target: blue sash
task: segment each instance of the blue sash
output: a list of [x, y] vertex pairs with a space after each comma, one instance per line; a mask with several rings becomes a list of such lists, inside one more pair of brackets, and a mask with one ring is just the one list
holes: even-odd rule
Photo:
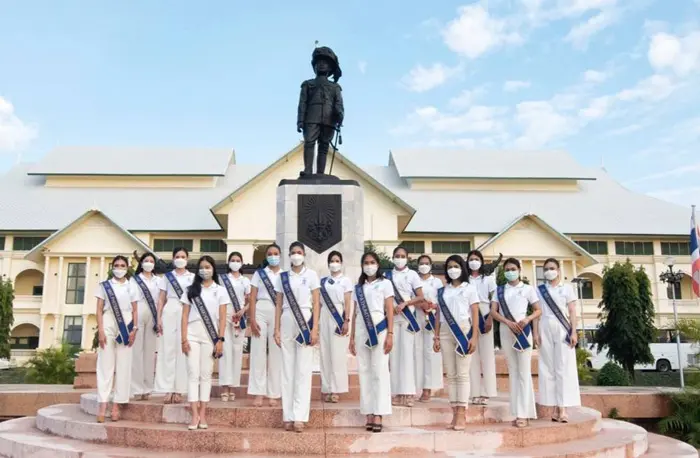
[[[235, 312], [240, 312], [241, 308], [237, 295], [233, 286], [227, 274], [221, 277], [223, 283], [232, 302], [233, 307]], [[245, 330], [247, 326], [244, 314], [240, 319], [240, 329]]]
[[479, 317], [479, 323], [478, 323], [480, 334], [483, 334], [482, 335], [486, 333], [486, 321], [488, 318], [490, 314], [488, 312], [486, 315], [482, 315], [481, 311], [479, 309], [478, 319]]
[[344, 324], [344, 319], [340, 315], [337, 309], [333, 303], [327, 291], [325, 286], [326, 282], [332, 285], [335, 283], [333, 279], [328, 277], [321, 280], [321, 295], [331, 315], [336, 323], [336, 327], [335, 334], [342, 337], [342, 328]]
[[153, 331], [157, 333], [158, 331], [158, 323], [157, 310], [155, 302], [152, 296], [148, 287], [145, 283], [140, 277], [140, 274], [138, 274], [133, 277], [135, 281], [140, 288], [142, 292], [152, 314], [154, 319]]
[[260, 278], [267, 291], [271, 301], [275, 304], [276, 293], [274, 287], [265, 270], [261, 268], [257, 271]]
[[[532, 347], [531, 346], [527, 338], [531, 332], [531, 325], [529, 324], [523, 329], [523, 333], [515, 335], [515, 341], [513, 345], [513, 348], [518, 351], [524, 351]], [[515, 322], [515, 320], [512, 315], [505, 300], [505, 295], [504, 293], [505, 287], [500, 285], [497, 289], [498, 302], [499, 301], [501, 313], [507, 320]]]
[[283, 291], [291, 310], [300, 332], [296, 339], [297, 343], [301, 345], [311, 345], [311, 328], [313, 325], [313, 315], [307, 324], [303, 316], [302, 312], [295, 296], [291, 288], [288, 272], [280, 272], [280, 278]]
[[432, 311], [427, 311], [429, 312], [425, 312], [425, 313], [427, 317], [427, 322], [425, 328], [425, 330], [430, 331], [434, 331], [435, 329], [436, 320], [435, 315]]
[[469, 342], [473, 334], [473, 325], [466, 336], [459, 326], [444, 300], [444, 293], [445, 287], [443, 287], [438, 290], [438, 302], [442, 314], [455, 340], [456, 344], [455, 350], [458, 355], [464, 357], [469, 354]]
[[[219, 336], [211, 317], [203, 301], [200, 296], [196, 296], [191, 300], [195, 306], [210, 337], [215, 347], [219, 340]], [[214, 349], [212, 355], [216, 360], [222, 356], [216, 354], [216, 349]]]
[[387, 328], [387, 322], [386, 318], [383, 319], [375, 326], [372, 319], [362, 285], [360, 284], [355, 286], [355, 290], [359, 311], [362, 316], [364, 323], [368, 333], [368, 338], [365, 343], [366, 346], [371, 349], [375, 347], [378, 343], [378, 335]]
[[109, 280], [108, 280], [101, 283], [105, 291], [112, 311], [118, 326], [119, 332], [116, 338], [117, 344], [129, 345], [129, 335], [133, 328], [133, 319], [128, 326], [126, 325], [115, 293], [111, 285]]
[[171, 285], [177, 296], [178, 301], [180, 301], [183, 296], [183, 290], [181, 286], [171, 271], [166, 273], [165, 276]]
[[[408, 322], [407, 330], [411, 333], [415, 333], [420, 331], [420, 326], [417, 321], [414, 315], [408, 306], [403, 308], [402, 312], [401, 312]], [[386, 272], [386, 277], [391, 283], [394, 290], [394, 300], [397, 306], [404, 302], [401, 294], [393, 281], [393, 271]]]
[[555, 316], [561, 324], [566, 332], [566, 336], [564, 341], [567, 345], [571, 345], [571, 338], [572, 328], [569, 322], [555, 302], [548, 291], [546, 285], [543, 284], [538, 287], [544, 301]]

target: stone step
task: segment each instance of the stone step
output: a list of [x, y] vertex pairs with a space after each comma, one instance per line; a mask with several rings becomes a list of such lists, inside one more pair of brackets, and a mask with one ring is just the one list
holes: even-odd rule
[[[282, 407], [254, 407], [250, 399], [244, 398], [231, 402], [211, 401], [208, 407], [207, 422], [211, 425], [242, 427], [263, 427], [282, 428]], [[413, 407], [394, 407], [392, 415], [385, 418], [386, 426], [419, 426], [444, 425], [451, 421], [451, 407], [446, 399], [435, 399], [428, 403], [418, 403]], [[173, 405], [164, 405], [159, 397], [154, 397], [148, 401], [136, 401], [122, 407], [122, 418], [126, 420], [156, 423], [172, 423], [189, 424], [191, 419], [189, 406], [185, 404]], [[345, 401], [335, 404], [312, 401], [308, 427], [313, 428], [348, 427], [362, 427], [365, 423], [365, 416], [361, 414], [357, 402]], [[508, 422], [512, 420], [507, 399], [495, 399], [487, 406], [470, 406], [466, 414], [469, 423], [478, 424]], [[82, 411], [95, 417], [98, 410], [97, 394], [91, 393], [81, 395], [80, 407]]]

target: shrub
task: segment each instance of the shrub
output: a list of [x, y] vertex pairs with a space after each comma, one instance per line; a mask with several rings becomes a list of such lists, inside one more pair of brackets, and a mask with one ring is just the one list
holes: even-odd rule
[[661, 420], [659, 424], [659, 429], [661, 433], [675, 436], [687, 442], [696, 448], [700, 448], [700, 390], [690, 388], [682, 392], [670, 396], [673, 404], [673, 414]]
[[74, 357], [74, 348], [64, 342], [60, 347], [49, 348], [44, 350], [39, 350], [36, 355], [31, 358], [26, 365], [27, 371], [26, 379], [28, 383], [49, 384], [72, 384], [76, 375]]
[[620, 366], [612, 362], [608, 362], [603, 366], [598, 374], [597, 381], [597, 386], [630, 386], [630, 381], [627, 372]]
[[576, 356], [578, 376], [580, 383], [589, 382], [593, 378], [590, 370], [588, 366], [588, 359], [592, 354], [584, 348], [576, 348]]

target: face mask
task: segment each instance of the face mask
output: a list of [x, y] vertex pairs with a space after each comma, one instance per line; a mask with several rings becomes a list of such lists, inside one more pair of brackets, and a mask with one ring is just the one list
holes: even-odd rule
[[378, 268], [378, 264], [367, 264], [363, 266], [363, 272], [368, 276], [374, 276], [377, 272]]
[[242, 263], [240, 262], [233, 262], [233, 261], [229, 263], [229, 267], [233, 272], [237, 272], [241, 269], [242, 265]]
[[479, 270], [481, 266], [481, 262], [478, 260], [470, 260], [468, 264], [470, 269], [474, 271], [478, 271]]
[[558, 272], [555, 270], [546, 270], [544, 273], [545, 280], [552, 281], [558, 277]]
[[426, 275], [430, 273], [431, 269], [431, 267], [432, 266], [423, 264], [418, 266], [418, 271], [422, 274]]
[[510, 282], [513, 281], [517, 280], [519, 277], [519, 273], [516, 269], [516, 271], [505, 271], [504, 275], [505, 275], [506, 280]]
[[199, 275], [202, 279], [206, 280], [211, 279], [213, 275], [213, 271], [210, 269], [199, 269]]
[[407, 258], [394, 258], [393, 261], [394, 265], [399, 269], [403, 269], [406, 266], [407, 262]]
[[173, 263], [176, 268], [185, 268], [187, 265], [187, 260], [183, 258], [178, 258], [174, 260]]
[[459, 279], [462, 273], [462, 269], [458, 267], [454, 267], [449, 269], [448, 270], [447, 272], [449, 277], [453, 280]]
[[148, 272], [152, 272], [154, 268], [155, 264], [151, 262], [144, 262], [143, 261], [142, 266], [143, 271]]
[[274, 267], [279, 265], [280, 261], [280, 256], [276, 255], [271, 255], [266, 258], [269, 265]]
[[127, 273], [127, 270], [125, 269], [114, 269], [113, 267], [112, 272], [113, 276], [118, 279], [120, 279], [124, 277]]
[[330, 262], [329, 267], [330, 272], [335, 273], [340, 272], [342, 268], [342, 264], [340, 263], [331, 263]]
[[300, 254], [293, 254], [290, 256], [290, 260], [292, 264], [292, 265], [296, 267], [302, 265], [304, 261], [304, 256]]

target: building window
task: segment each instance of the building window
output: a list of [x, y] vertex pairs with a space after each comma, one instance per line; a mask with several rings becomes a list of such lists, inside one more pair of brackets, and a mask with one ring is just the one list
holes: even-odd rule
[[542, 266], [536, 266], [536, 285], [540, 285], [545, 283], [544, 271], [544, 267]]
[[425, 253], [425, 241], [402, 241], [398, 246], [404, 247], [409, 253], [414, 254], [421, 255]]
[[13, 244], [13, 251], [30, 251], [42, 242], [46, 238], [42, 237], [14, 237]]
[[682, 299], [681, 288], [681, 284], [679, 283], [672, 284], [674, 285], [668, 284], [667, 287], [667, 297], [668, 299], [672, 299], [674, 298], [673, 293], [675, 288], [675, 298], [676, 300], [680, 300]]
[[86, 263], [68, 263], [68, 270], [67, 282], [66, 303], [69, 304], [83, 304], [84, 300], [86, 273]]
[[33, 350], [38, 348], [39, 344], [39, 336], [34, 336], [30, 337], [9, 337], [10, 348], [18, 350]]
[[608, 245], [607, 241], [576, 241], [575, 243], [592, 255], [608, 255]]
[[432, 241], [432, 252], [440, 254], [467, 254], [470, 250], [470, 241]]
[[653, 255], [653, 242], [636, 242], [616, 241], [615, 246], [616, 254], [621, 255], [639, 256], [644, 255]]
[[154, 251], [159, 252], [171, 252], [177, 247], [184, 247], [189, 252], [193, 251], [193, 239], [154, 239]]
[[200, 252], [205, 253], [226, 253], [227, 249], [227, 245], [222, 240], [218, 239], [202, 239], [200, 243]]
[[690, 246], [689, 242], [661, 242], [661, 251], [662, 255], [690, 255]]
[[63, 341], [72, 346], [80, 346], [82, 342], [82, 326], [83, 324], [81, 316], [65, 316], [64, 320], [64, 324]]
[[43, 285], [36, 285], [38, 286], [33, 286], [32, 293], [33, 296], [43, 296]]
[[594, 299], [592, 282], [590, 281], [584, 281], [581, 285], [581, 299]]
[[0, 236], [0, 251], [4, 251], [5, 249], [5, 242], [6, 238], [4, 236]]

